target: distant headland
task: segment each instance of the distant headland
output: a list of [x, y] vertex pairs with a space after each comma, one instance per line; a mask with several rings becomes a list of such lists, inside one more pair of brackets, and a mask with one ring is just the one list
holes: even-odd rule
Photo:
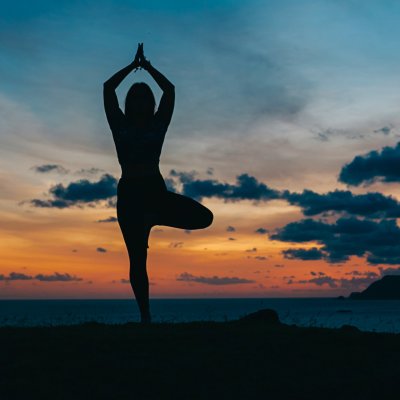
[[364, 291], [360, 292], [354, 292], [350, 294], [349, 299], [364, 299], [379, 300], [377, 299], [386, 300], [400, 300], [400, 275], [387, 275], [381, 279], [370, 284]]

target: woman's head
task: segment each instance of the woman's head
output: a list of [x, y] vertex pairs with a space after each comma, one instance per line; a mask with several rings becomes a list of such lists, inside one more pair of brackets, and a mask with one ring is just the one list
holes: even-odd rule
[[135, 123], [144, 124], [150, 121], [153, 117], [155, 112], [155, 108], [156, 104], [154, 95], [150, 87], [144, 82], [134, 83], [129, 90], [126, 96], [125, 103], [125, 115], [129, 121]]

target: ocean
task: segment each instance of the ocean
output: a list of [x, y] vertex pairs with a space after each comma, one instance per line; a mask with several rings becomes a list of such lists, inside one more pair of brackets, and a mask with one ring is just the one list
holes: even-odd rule
[[[275, 298], [240, 299], [151, 299], [153, 322], [167, 322], [172, 323], [198, 321], [230, 321], [264, 308], [271, 308], [278, 312], [281, 321], [287, 324], [295, 324], [299, 326], [327, 327], [336, 328], [346, 324], [355, 326], [364, 331], [400, 333], [400, 300], [357, 300], [326, 298]], [[0, 327], [11, 326], [27, 327], [36, 326], [50, 326], [71, 325], [94, 321], [101, 323], [120, 324], [139, 321], [139, 314], [134, 300], [0, 300]]]

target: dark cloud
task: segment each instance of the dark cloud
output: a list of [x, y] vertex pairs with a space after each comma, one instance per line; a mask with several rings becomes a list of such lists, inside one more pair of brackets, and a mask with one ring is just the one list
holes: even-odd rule
[[256, 256], [253, 258], [260, 261], [264, 261], [267, 260], [267, 257], [263, 256]]
[[19, 280], [32, 280], [33, 278], [32, 276], [24, 274], [25, 273], [11, 272], [7, 278], [6, 276], [4, 280], [12, 281]]
[[58, 184], [50, 188], [49, 192], [53, 197], [53, 199], [47, 200], [35, 199], [31, 200], [31, 204], [37, 207], [46, 207], [65, 208], [77, 205], [82, 205], [95, 203], [101, 200], [109, 200], [116, 195], [117, 183], [117, 179], [108, 174], [104, 174], [97, 182], [91, 182], [85, 179], [74, 182], [72, 182], [66, 186], [62, 184]]
[[232, 237], [229, 237], [228, 240], [231, 241], [235, 241], [236, 239]]
[[250, 249], [246, 249], [245, 251], [249, 253], [257, 252], [257, 248], [254, 247]]
[[109, 218], [97, 220], [98, 223], [107, 223], [116, 222], [119, 220], [115, 217], [113, 216], [109, 216], [111, 217], [107, 217]]
[[229, 232], [235, 232], [236, 231], [235, 227], [231, 226], [227, 226], [226, 231]]
[[196, 172], [178, 172], [172, 169], [171, 176], [177, 177], [182, 185], [182, 194], [200, 200], [203, 198], [214, 197], [234, 202], [242, 200], [265, 201], [279, 198], [279, 192], [270, 188], [266, 185], [255, 178], [245, 173], [237, 176], [235, 184], [224, 183], [213, 179], [207, 179], [203, 180], [195, 178]]
[[301, 249], [291, 249], [283, 250], [282, 252], [284, 256], [284, 258], [289, 259], [313, 260], [319, 260], [324, 258], [325, 254], [317, 248], [315, 247], [314, 247], [310, 249], [299, 248]]
[[36, 172], [42, 173], [55, 172], [62, 174], [64, 174], [68, 172], [69, 171], [60, 165], [56, 164], [43, 164], [45, 165], [35, 166], [31, 168]]
[[293, 222], [288, 224], [284, 227], [278, 230], [273, 234], [269, 237], [273, 240], [277, 240], [286, 242], [303, 243], [313, 241], [322, 241], [331, 237], [332, 237], [333, 227], [330, 225], [323, 222], [310, 219], [306, 219], [297, 222]]
[[34, 279], [41, 281], [50, 282], [63, 282], [78, 281], [82, 281], [82, 278], [79, 277], [75, 275], [71, 275], [67, 273], [63, 274], [56, 272], [55, 273], [51, 275], [47, 275], [41, 274], [36, 275]]
[[94, 175], [98, 174], [102, 172], [104, 172], [104, 170], [97, 168], [93, 167], [91, 168], [87, 168], [81, 169], [75, 172], [75, 174], [79, 175], [83, 175], [85, 176], [89, 175]]
[[345, 165], [342, 169], [339, 176], [339, 181], [351, 185], [357, 186], [363, 184], [370, 184], [377, 181], [388, 182], [400, 182], [400, 142], [394, 147], [385, 147], [380, 151], [372, 151], [364, 155], [356, 156], [350, 163]]
[[375, 132], [373, 133], [381, 133], [385, 135], [389, 135], [392, 129], [392, 128], [388, 126], [385, 126], [381, 128], [373, 131]]
[[320, 277], [312, 278], [308, 280], [301, 280], [297, 282], [292, 281], [294, 282], [291, 283], [312, 283], [319, 286], [327, 285], [332, 288], [337, 288], [338, 286], [337, 282], [336, 284], [336, 279], [332, 278], [328, 276], [324, 276]]
[[380, 193], [375, 192], [366, 194], [356, 195], [349, 191], [336, 190], [325, 194], [319, 194], [310, 190], [305, 190], [301, 193], [292, 193], [288, 191], [283, 191], [282, 198], [287, 200], [290, 204], [298, 206], [302, 208], [304, 215], [308, 216], [312, 216], [330, 211], [338, 213], [342, 212], [355, 215], [367, 216], [371, 218], [400, 218], [400, 204], [397, 200], [390, 196], [385, 196]]
[[[305, 190], [301, 193], [297, 193], [286, 190], [280, 191], [269, 188], [266, 184], [247, 174], [238, 175], [236, 184], [225, 183], [214, 179], [197, 180], [195, 171], [187, 172], [178, 172], [172, 169], [169, 175], [179, 179], [182, 188], [181, 193], [190, 197], [198, 199], [213, 197], [220, 198], [226, 201], [252, 200], [257, 203], [261, 201], [269, 201], [275, 199], [286, 200], [289, 204], [301, 207], [304, 215], [309, 216], [330, 213], [366, 216], [370, 218], [400, 218], [400, 204], [395, 198], [376, 192], [361, 194], [354, 194], [350, 191], [337, 190], [322, 194], [317, 193], [311, 190]], [[269, 232], [264, 228], [258, 228], [255, 232], [261, 234]]]
[[379, 269], [381, 276], [390, 275], [400, 275], [400, 267], [395, 268], [391, 267], [385, 269], [381, 267], [379, 267]]
[[182, 247], [184, 243], [182, 242], [171, 242], [170, 244], [169, 242], [169, 247], [172, 248], [180, 248]]
[[176, 185], [174, 180], [170, 178], [164, 178], [164, 181], [166, 185], [167, 189], [168, 190], [172, 192], [177, 192]]
[[8, 276], [0, 275], [0, 280], [6, 281], [29, 280], [35, 280], [51, 282], [58, 281], [64, 281], [62, 282], [71, 281], [82, 281], [82, 278], [76, 277], [78, 276], [67, 274], [69, 273], [61, 274], [56, 272], [52, 275], [37, 274], [36, 276], [27, 275], [23, 273], [15, 272], [11, 272]]
[[256, 228], [255, 233], [261, 234], [265, 234], [268, 233], [268, 230], [264, 228], [261, 227], [257, 229]]
[[186, 272], [181, 274], [177, 277], [177, 281], [193, 282], [206, 284], [211, 285], [224, 285], [241, 284], [254, 283], [255, 281], [242, 278], [234, 277], [225, 277], [211, 276], [213, 277], [195, 276]]
[[347, 278], [334, 278], [330, 276], [325, 275], [302, 280], [292, 281], [292, 283], [308, 284], [311, 283], [320, 286], [327, 285], [331, 288], [339, 288], [349, 290], [351, 291], [358, 290], [366, 287], [379, 278], [379, 274], [372, 272], [360, 272], [357, 277]]
[[95, 250], [98, 252], [102, 253], [106, 253], [107, 251], [108, 250], [102, 247], [99, 247]]
[[[378, 222], [370, 220], [363, 220], [352, 217], [350, 218], [340, 218], [335, 223], [329, 224], [321, 221], [317, 221], [310, 219], [306, 219], [288, 224], [271, 235], [271, 239], [294, 243], [315, 242], [323, 246], [318, 250], [325, 260], [331, 263], [335, 263], [347, 261], [350, 256], [366, 257], [367, 261], [371, 264], [398, 264], [400, 261], [400, 230], [395, 220], [383, 220]], [[289, 256], [295, 257], [297, 254], [289, 249]]]

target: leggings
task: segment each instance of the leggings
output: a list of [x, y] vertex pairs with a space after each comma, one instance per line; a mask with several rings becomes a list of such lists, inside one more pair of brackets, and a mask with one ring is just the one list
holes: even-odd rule
[[199, 203], [188, 197], [168, 191], [160, 173], [151, 177], [131, 178], [121, 178], [118, 184], [117, 195], [117, 214], [118, 220], [128, 252], [130, 261], [130, 282], [140, 310], [142, 322], [150, 322], [149, 291], [149, 284], [146, 267], [147, 257], [148, 239], [151, 228], [155, 225], [162, 225], [184, 229], [204, 229], [212, 223], [213, 215], [211, 211]]
[[168, 191], [161, 174], [148, 177], [132, 178], [121, 178], [118, 184], [117, 195], [117, 215], [119, 224], [129, 253], [137, 249], [148, 248], [148, 239], [151, 228], [156, 225], [161, 225], [190, 230], [201, 229], [208, 227], [212, 223], [213, 215], [211, 211], [196, 201], [188, 197]]

